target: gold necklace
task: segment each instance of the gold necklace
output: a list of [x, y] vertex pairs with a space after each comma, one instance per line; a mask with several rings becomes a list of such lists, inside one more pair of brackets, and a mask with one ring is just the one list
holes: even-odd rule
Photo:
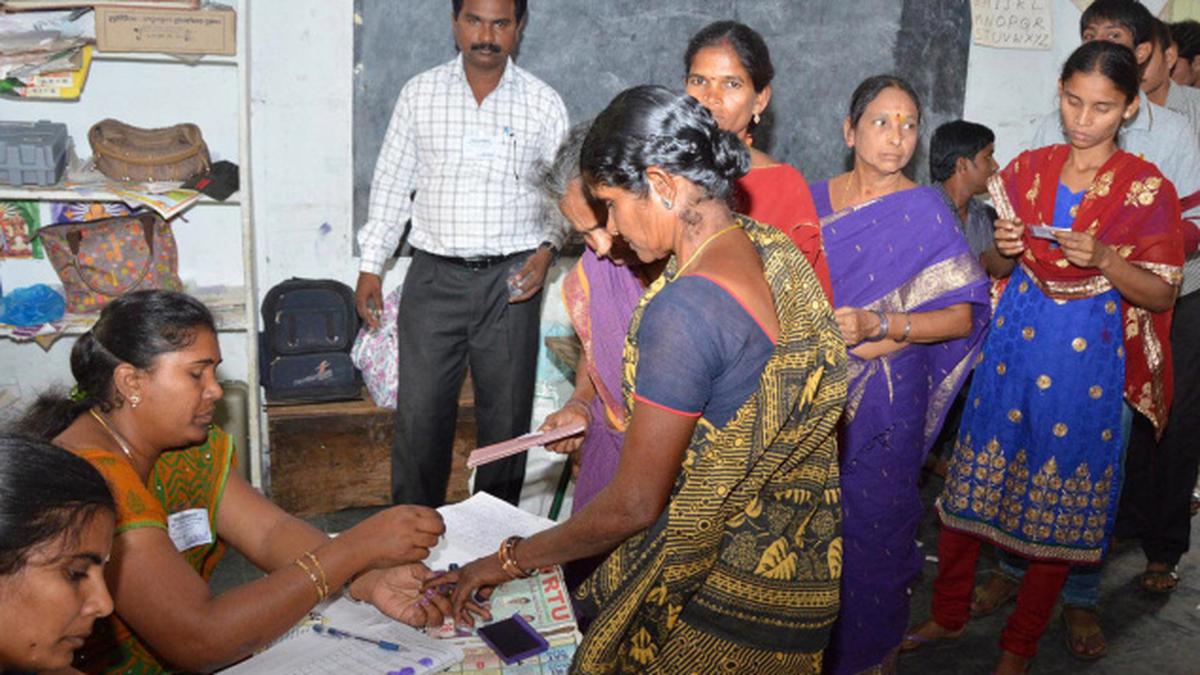
[[100, 414], [96, 412], [95, 407], [88, 410], [92, 416], [117, 443], [131, 464], [136, 468], [136, 464], [127, 443], [122, 436], [115, 431], [103, 418]]
[[735, 222], [735, 224], [726, 227], [711, 235], [700, 244], [686, 262], [678, 268], [675, 277], [682, 276], [683, 272], [694, 262], [698, 259], [707, 246], [708, 246], [718, 238], [724, 234], [735, 229], [739, 229], [743, 226]]

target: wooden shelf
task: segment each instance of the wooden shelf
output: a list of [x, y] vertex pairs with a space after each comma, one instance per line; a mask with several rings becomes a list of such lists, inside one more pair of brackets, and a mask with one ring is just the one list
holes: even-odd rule
[[[206, 288], [184, 289], [189, 293], [201, 301], [212, 311], [218, 332], [242, 332], [248, 330], [248, 322], [245, 301], [245, 290], [241, 287], [219, 287], [217, 288]], [[75, 314], [69, 313], [63, 317], [66, 325], [63, 335], [80, 335], [90, 329], [99, 316], [99, 312], [86, 314]]]
[[146, 52], [107, 52], [93, 51], [93, 61], [127, 62], [162, 63], [191, 66], [238, 66], [238, 59], [236, 55], [229, 56], [223, 55], [176, 55], [164, 53]]
[[[42, 187], [30, 186], [14, 186], [0, 185], [0, 200], [23, 201], [48, 201], [71, 202], [89, 201], [100, 202], [126, 202], [126, 199], [110, 191], [89, 189], [80, 191], [59, 185]], [[236, 192], [224, 201], [218, 201], [204, 195], [192, 206], [206, 204], [240, 206], [240, 192]]]

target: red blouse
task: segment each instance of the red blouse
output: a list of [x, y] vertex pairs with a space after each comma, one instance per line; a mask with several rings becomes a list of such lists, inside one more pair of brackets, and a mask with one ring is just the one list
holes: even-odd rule
[[759, 222], [769, 224], [786, 233], [810, 263], [828, 299], [832, 302], [833, 296], [829, 270], [822, 243], [819, 220], [807, 182], [798, 170], [786, 163], [753, 169], [738, 181], [735, 196], [736, 210]]

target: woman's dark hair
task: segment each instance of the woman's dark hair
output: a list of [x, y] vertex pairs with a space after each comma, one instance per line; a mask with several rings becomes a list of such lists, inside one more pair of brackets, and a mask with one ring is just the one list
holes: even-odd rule
[[933, 133], [930, 143], [930, 178], [936, 182], [945, 181], [953, 175], [959, 158], [964, 158], [972, 162], [979, 152], [995, 141], [994, 133], [986, 126], [964, 120], [955, 120], [941, 125]]
[[113, 384], [113, 374], [118, 365], [126, 363], [141, 369], [149, 368], [159, 355], [183, 349], [193, 343], [199, 330], [216, 331], [213, 316], [203, 303], [184, 293], [162, 290], [144, 290], [130, 293], [117, 298], [104, 307], [95, 325], [78, 339], [72, 349], [70, 363], [78, 395], [69, 397], [54, 391], [42, 394], [16, 425], [17, 432], [49, 440], [63, 431], [81, 414], [92, 407], [107, 411], [123, 403]]
[[920, 99], [913, 87], [904, 79], [894, 75], [883, 74], [869, 77], [858, 85], [852, 95], [848, 115], [852, 127], [856, 127], [870, 103], [876, 99], [884, 90], [891, 88], [898, 88], [910, 97], [917, 111], [917, 122], [920, 123], [921, 113]]
[[718, 21], [705, 26], [690, 39], [684, 57], [685, 73], [690, 71], [694, 58], [699, 51], [709, 47], [727, 44], [733, 49], [742, 65], [750, 75], [755, 91], [760, 92], [772, 82], [774, 71], [769, 50], [764, 40], [760, 34], [746, 25], [733, 21]]
[[1096, 40], [1082, 44], [1070, 55], [1064, 64], [1059, 81], [1064, 84], [1076, 74], [1098, 72], [1108, 78], [1119, 91], [1125, 95], [1127, 105], [1138, 97], [1140, 78], [1138, 65], [1132, 50], [1122, 45], [1105, 41]]
[[748, 172], [750, 164], [749, 151], [734, 133], [721, 130], [710, 112], [693, 97], [679, 94], [659, 85], [642, 85], [620, 92], [594, 121], [581, 149], [580, 167], [586, 183], [606, 185], [630, 191], [643, 196], [647, 193], [646, 169], [655, 166], [688, 180], [703, 189], [708, 197], [723, 200], [727, 198], [735, 181]]
[[11, 575], [21, 570], [35, 547], [62, 537], [69, 541], [79, 536], [83, 527], [99, 512], [115, 513], [114, 499], [103, 477], [91, 464], [70, 452], [41, 440], [18, 435], [0, 434], [0, 575]]

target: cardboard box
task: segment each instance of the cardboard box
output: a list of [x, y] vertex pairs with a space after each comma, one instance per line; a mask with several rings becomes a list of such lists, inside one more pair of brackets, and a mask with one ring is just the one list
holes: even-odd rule
[[95, 9], [97, 49], [102, 52], [158, 52], [162, 53], [236, 55], [236, 11], [229, 7], [208, 6], [197, 10], [173, 10], [109, 7], [99, 7]]

